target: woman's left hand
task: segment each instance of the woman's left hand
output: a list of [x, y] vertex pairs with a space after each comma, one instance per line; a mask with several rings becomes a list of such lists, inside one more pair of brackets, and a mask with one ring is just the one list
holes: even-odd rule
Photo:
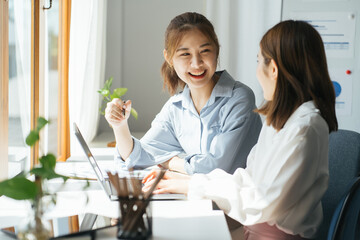
[[[153, 194], [175, 193], [186, 194], [187, 195], [189, 182], [191, 178], [191, 176], [184, 174], [179, 173], [170, 171], [167, 171], [164, 176], [163, 178], [158, 184], [153, 192]], [[149, 191], [154, 182], [156, 175], [160, 172], [157, 170], [155, 170], [151, 172], [143, 179], [145, 180], [144, 185], [142, 190], [145, 192]]]

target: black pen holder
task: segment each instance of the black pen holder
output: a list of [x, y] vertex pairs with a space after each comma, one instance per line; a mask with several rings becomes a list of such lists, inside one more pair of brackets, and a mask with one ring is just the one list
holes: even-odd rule
[[152, 234], [152, 220], [151, 207], [148, 200], [140, 199], [138, 198], [120, 197], [119, 200], [120, 216], [118, 220], [118, 226], [117, 239], [131, 239], [138, 240], [149, 239]]

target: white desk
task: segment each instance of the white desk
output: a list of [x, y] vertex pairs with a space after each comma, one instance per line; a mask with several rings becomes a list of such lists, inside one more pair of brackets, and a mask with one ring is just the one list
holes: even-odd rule
[[[224, 216], [221, 211], [215, 211], [214, 213], [208, 214], [203, 214], [202, 216], [182, 217], [153, 217], [153, 236], [149, 239], [158, 240], [184, 240], [188, 239], [193, 240], [222, 240], [231, 239], [230, 233], [228, 231]], [[103, 240], [116, 240], [117, 227], [113, 228], [97, 231], [96, 235], [96, 239]]]
[[[152, 239], [231, 239], [230, 233], [223, 212], [221, 211], [212, 211], [212, 204], [210, 200], [203, 200], [199, 201], [158, 201], [152, 202], [153, 234]], [[89, 190], [85, 192], [80, 190], [84, 186], [84, 182], [69, 179], [62, 191], [58, 192], [57, 203], [52, 210], [47, 212], [46, 217], [52, 219], [90, 213], [113, 218], [117, 218], [119, 214], [118, 202], [110, 201], [109, 199], [96, 181], [93, 181]], [[28, 202], [22, 201], [17, 201], [4, 197], [0, 197], [0, 228], [16, 226], [26, 215], [29, 208]], [[56, 167], [56, 171], [62, 174], [72, 173], [87, 176], [93, 172], [88, 161], [77, 161], [73, 160], [65, 163], [58, 163]], [[101, 232], [96, 239], [116, 239], [114, 233], [110, 231]], [[100, 168], [105, 168], [111, 165], [112, 161], [99, 161]], [[0, 232], [0, 240], [12, 239]], [[54, 180], [53, 185], [56, 189], [62, 184]], [[100, 157], [96, 159], [104, 159], [105, 158]], [[87, 196], [89, 200], [86, 205]]]
[[[198, 201], [158, 201], [152, 202], [153, 226], [153, 235], [152, 239], [231, 239], [231, 238], [224, 215], [222, 211], [212, 211], [212, 204], [210, 200], [200, 200]], [[116, 218], [119, 214], [117, 202], [110, 201], [102, 190], [94, 190], [90, 191], [85, 191], [90, 200], [86, 205], [86, 196], [84, 192], [76, 191], [58, 192], [57, 206], [47, 213], [46, 217], [50, 219], [75, 215], [86, 213], [92, 213], [109, 217]], [[0, 197], [0, 228], [8, 227], [17, 225], [22, 218], [26, 215], [26, 202], [13, 200], [5, 197]], [[116, 239], [114, 232], [111, 231], [99, 232], [97, 239]], [[0, 239], [12, 239], [0, 233]]]

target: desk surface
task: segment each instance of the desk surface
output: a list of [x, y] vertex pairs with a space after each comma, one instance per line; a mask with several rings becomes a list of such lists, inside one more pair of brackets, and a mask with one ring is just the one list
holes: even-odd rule
[[[158, 201], [152, 202], [153, 224], [153, 235], [152, 239], [231, 239], [231, 238], [223, 212], [212, 210], [212, 204], [210, 200], [187, 201], [176, 200], [174, 201]], [[118, 202], [110, 201], [102, 190], [82, 192], [78, 191], [58, 192], [57, 206], [47, 213], [46, 217], [50, 219], [69, 216], [86, 213], [92, 213], [109, 217], [115, 218], [119, 215]], [[25, 216], [27, 207], [26, 202], [9, 199], [5, 197], [0, 197], [0, 228], [17, 225], [20, 220]], [[114, 230], [107, 230], [99, 233], [96, 239], [115, 239]], [[0, 233], [0, 239], [12, 239]], [[86, 195], [89, 200], [86, 205]]]
[[[210, 200], [187, 201], [177, 200], [172, 201], [155, 201], [151, 203], [153, 222], [153, 235], [152, 239], [231, 239], [225, 217], [222, 211], [214, 211]], [[53, 219], [89, 213], [115, 218], [119, 216], [118, 202], [112, 201], [106, 195], [104, 191], [99, 189], [99, 185], [97, 181], [92, 182], [91, 190], [85, 191], [74, 191], [82, 189], [84, 185], [84, 181], [69, 180], [66, 184], [68, 186], [61, 188], [69, 191], [57, 191], [57, 205], [46, 213], [46, 218]], [[25, 201], [16, 201], [3, 196], [0, 199], [0, 228], [16, 226], [27, 214], [29, 207], [29, 203]], [[59, 164], [56, 170], [63, 170], [63, 173], [71, 171], [87, 174], [92, 171], [88, 162], [71, 163]], [[113, 230], [99, 232], [97, 239], [116, 239]], [[0, 232], [0, 239], [6, 240], [11, 238]], [[58, 183], [54, 183], [55, 188], [62, 185]], [[108, 160], [100, 163], [103, 164], [108, 164]]]

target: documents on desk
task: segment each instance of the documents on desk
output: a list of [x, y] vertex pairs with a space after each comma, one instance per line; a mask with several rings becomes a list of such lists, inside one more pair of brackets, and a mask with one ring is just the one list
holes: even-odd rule
[[[69, 162], [58, 162], [56, 166], [56, 172], [67, 176], [73, 176], [94, 179], [92, 180], [97, 180], [97, 177], [93, 169], [89, 163], [88, 161], [71, 161]], [[129, 175], [128, 171], [121, 171], [120, 169], [116, 169], [113, 160], [105, 160], [101, 161], [97, 161], [98, 164], [101, 170], [101, 172], [105, 177], [107, 171], [114, 172], [114, 171], [118, 172], [122, 175], [120, 176]], [[151, 170], [142, 170], [140, 171], [134, 171], [135, 176], [143, 177]]]
[[[63, 175], [73, 177], [80, 177], [95, 180], [97, 180], [99, 184], [92, 184], [91, 189], [94, 189], [95, 185], [99, 189], [103, 189], [106, 193], [112, 200], [116, 200], [118, 198], [113, 195], [112, 187], [109, 183], [108, 175], [107, 172], [118, 172], [119, 177], [126, 177], [130, 178], [130, 175], [137, 177], [141, 179], [149, 173], [153, 169], [135, 170], [130, 174], [129, 170], [124, 170], [118, 169], [114, 171], [114, 165], [113, 161], [96, 161], [95, 169], [89, 162], [78, 162], [76, 161], [74, 162], [58, 163], [56, 166], [56, 172]], [[153, 198], [155, 200], [185, 200], [186, 196], [183, 194], [162, 194], [160, 195], [154, 195]], [[82, 189], [78, 187], [73, 190], [79, 190]], [[69, 189], [66, 185], [64, 189]], [[96, 170], [98, 172], [96, 175]]]

